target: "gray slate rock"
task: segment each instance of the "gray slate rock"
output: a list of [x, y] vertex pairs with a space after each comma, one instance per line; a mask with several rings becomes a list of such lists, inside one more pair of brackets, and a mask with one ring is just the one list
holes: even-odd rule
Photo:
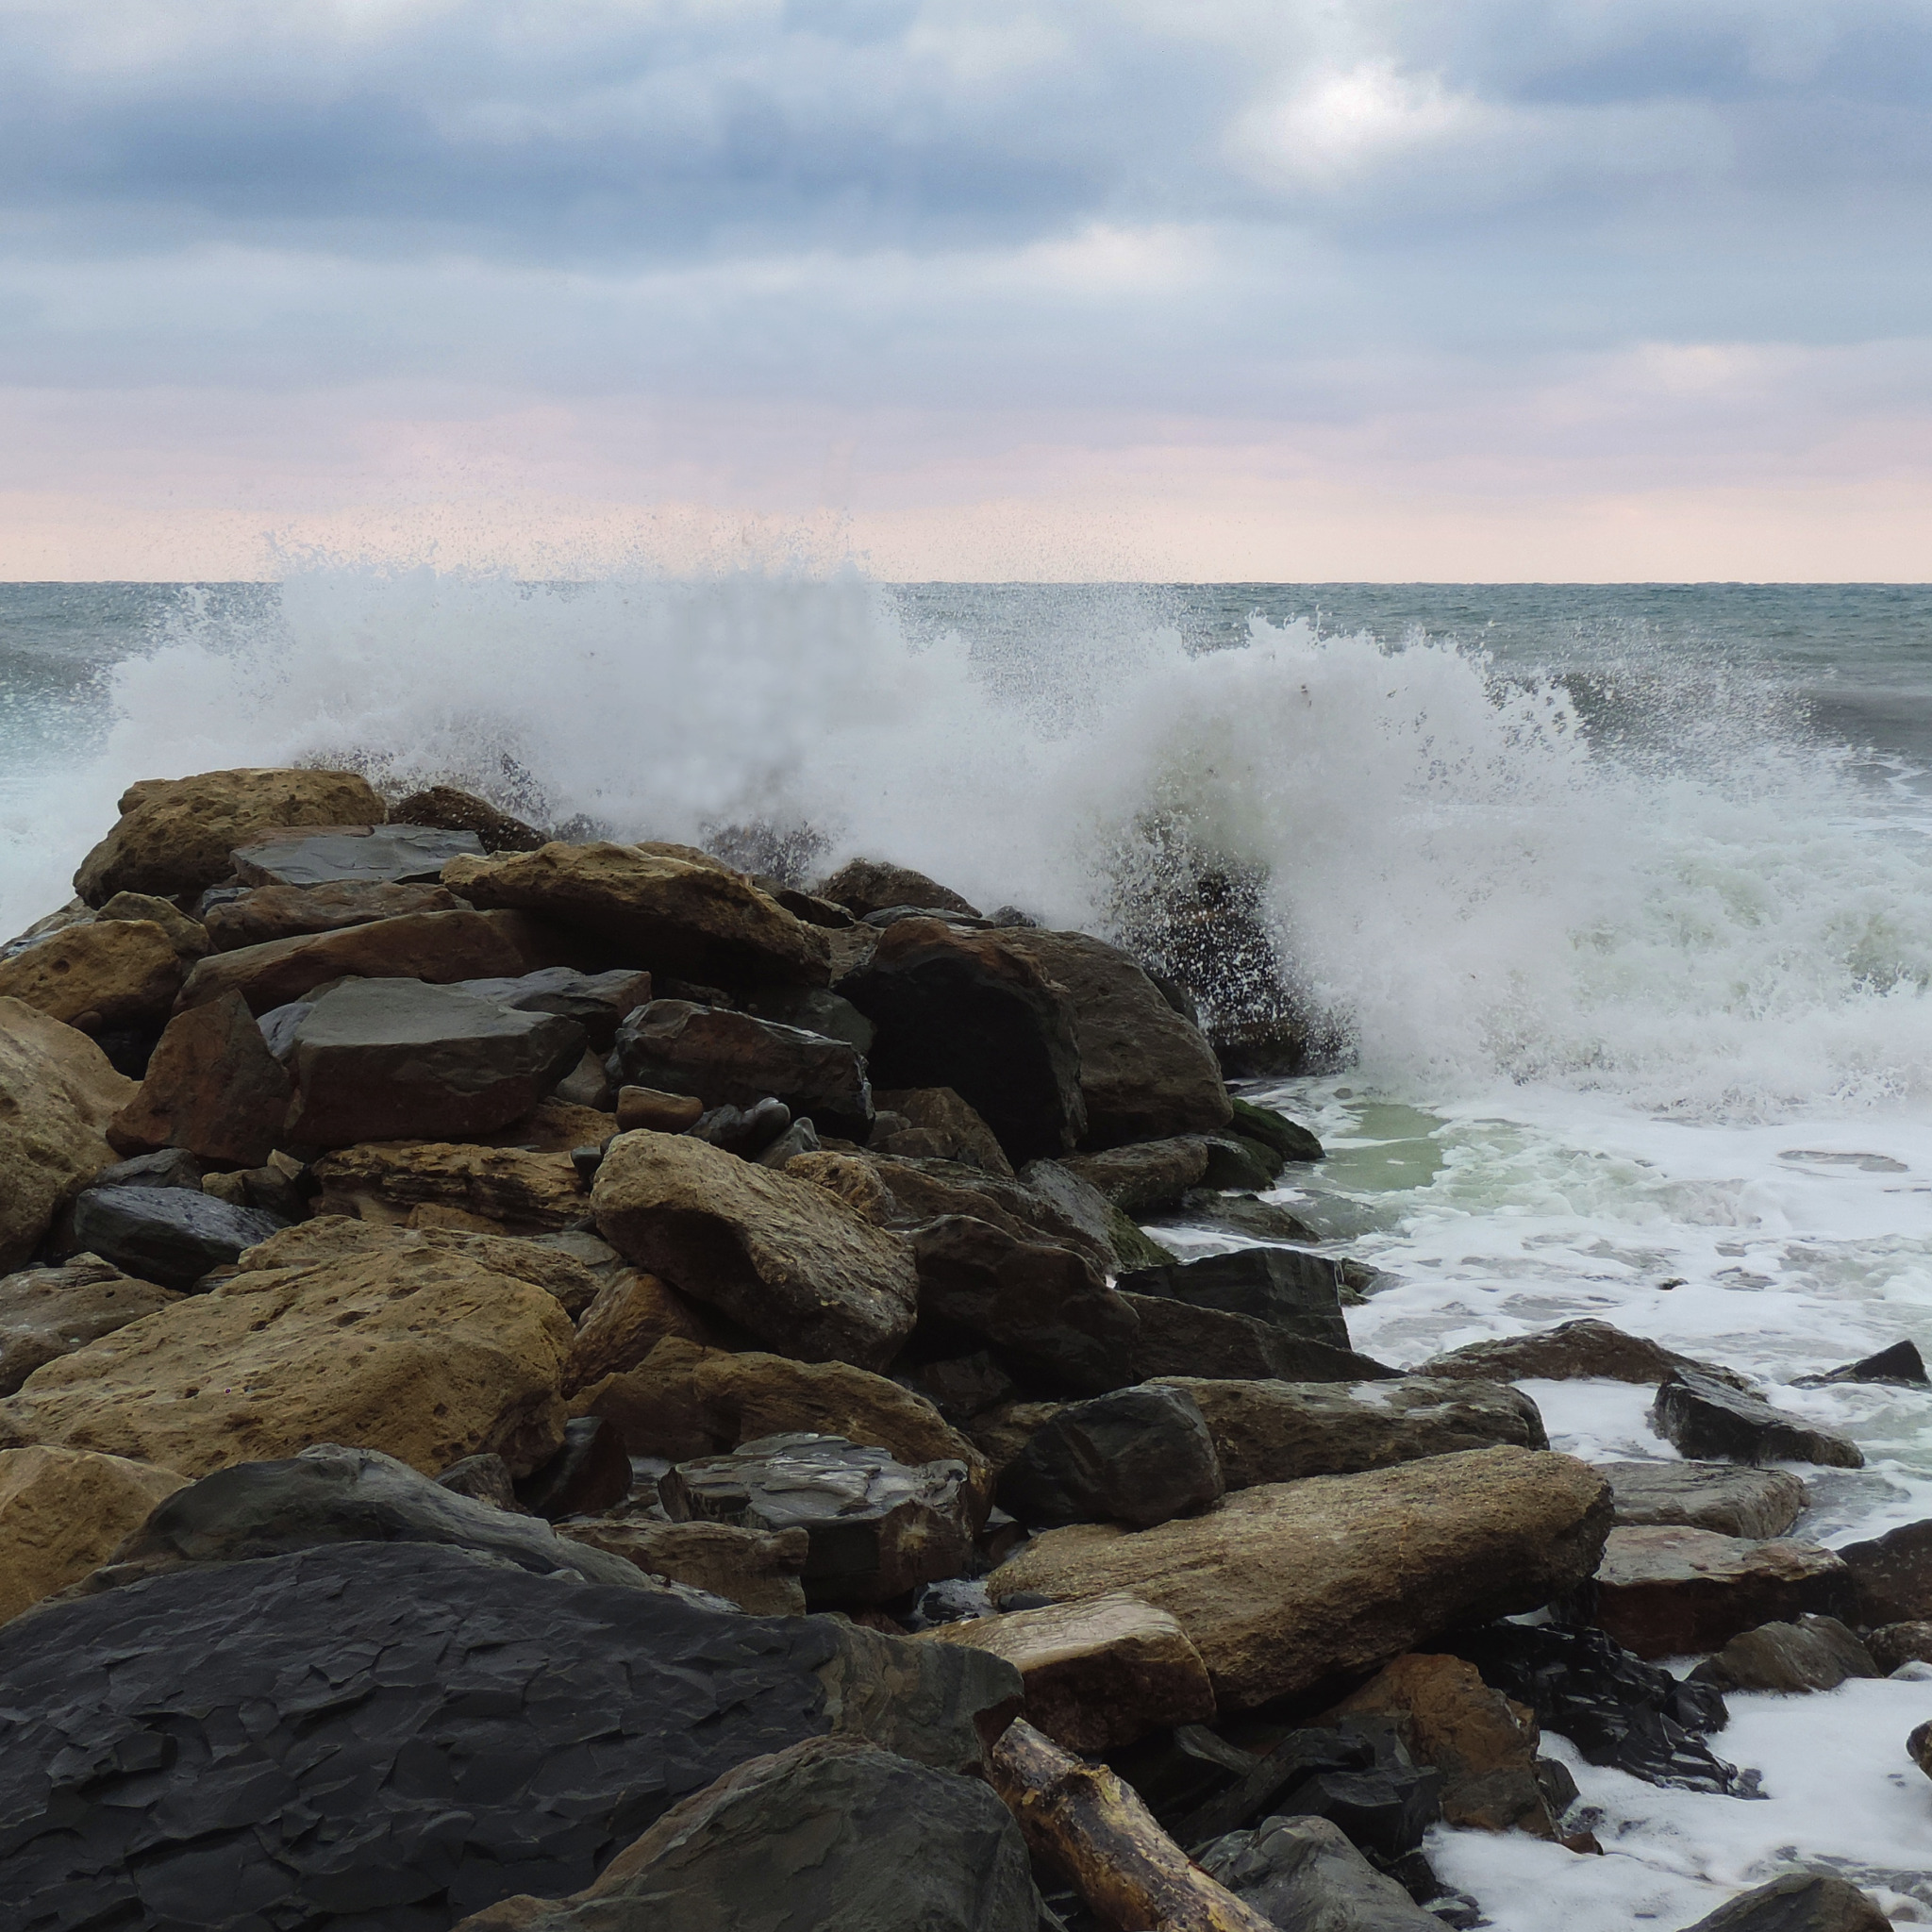
[[396, 824], [371, 827], [293, 828], [255, 837], [232, 850], [235, 875], [244, 887], [288, 886], [313, 887], [338, 883], [438, 883], [443, 864], [459, 856], [481, 855], [485, 848], [475, 832]]
[[698, 1098], [708, 1108], [749, 1108], [770, 1095], [783, 1101], [794, 1115], [808, 1115], [826, 1131], [861, 1140], [869, 1133], [874, 1110], [864, 1058], [849, 1041], [724, 1008], [659, 998], [630, 1014], [616, 1032], [615, 1054], [624, 1081]]
[[1688, 1458], [1723, 1458], [1750, 1463], [1791, 1460], [1856, 1469], [1864, 1467], [1862, 1453], [1848, 1437], [1816, 1426], [1753, 1395], [1745, 1394], [1696, 1371], [1676, 1369], [1661, 1383], [1650, 1412], [1655, 1428]]
[[348, 982], [321, 996], [287, 1029], [285, 1045], [264, 1025], [273, 1051], [278, 1050], [296, 1088], [286, 1128], [290, 1141], [299, 1146], [338, 1147], [388, 1140], [461, 1141], [494, 1132], [533, 1110], [577, 1064], [584, 1051], [585, 1030], [576, 1021], [557, 1014], [519, 1012], [468, 991], [410, 979], [367, 979]]
[[1219, 1379], [1350, 1382], [1397, 1379], [1401, 1372], [1344, 1347], [1303, 1337], [1272, 1322], [1168, 1298], [1130, 1293], [1121, 1296], [1140, 1320], [1130, 1380], [1142, 1381], [1195, 1376]]
[[1761, 1540], [1781, 1537], [1797, 1520], [1809, 1499], [1804, 1481], [1788, 1471], [1753, 1469], [1727, 1462], [1677, 1462], [1619, 1461], [1593, 1465], [1612, 1485], [1615, 1525], [1683, 1524], [1731, 1536]]
[[124, 1187], [174, 1188], [200, 1191], [204, 1177], [203, 1164], [188, 1149], [168, 1147], [118, 1161], [96, 1175], [89, 1185], [96, 1190]]
[[450, 1547], [362, 1543], [174, 1573], [20, 1618], [0, 1629], [0, 1888], [20, 1932], [77, 1932], [109, 1923], [126, 1932], [436, 1932], [511, 1894], [575, 1892], [678, 1801], [747, 1759], [821, 1736], [852, 1736], [947, 1772], [970, 1772], [1021, 1693], [1012, 1666], [967, 1646], [911, 1643], [824, 1617], [761, 1618], [701, 1608], [658, 1590], [568, 1584]]
[[1932, 1386], [1921, 1353], [1915, 1341], [1905, 1340], [1874, 1354], [1816, 1376], [1797, 1377], [1797, 1386], [1827, 1386], [1848, 1383], [1867, 1383], [1914, 1387]]
[[1257, 1830], [1235, 1832], [1214, 1842], [1198, 1856], [1203, 1870], [1283, 1932], [1441, 1932], [1442, 1921], [1423, 1910], [1398, 1882], [1376, 1872], [1338, 1825], [1321, 1816], [1271, 1817]]
[[1248, 1248], [1122, 1275], [1116, 1284], [1124, 1292], [1161, 1297], [1253, 1318], [1310, 1341], [1346, 1350], [1350, 1344], [1341, 1299], [1345, 1283], [1340, 1260], [1290, 1246]]
[[678, 1463], [658, 1482], [659, 1500], [672, 1520], [723, 1522], [771, 1533], [802, 1526], [810, 1541], [803, 1580], [808, 1602], [815, 1607], [881, 1603], [923, 1583], [957, 1574], [966, 1562], [974, 1534], [964, 1462], [946, 1460], [908, 1467], [884, 1449], [857, 1445], [838, 1436], [789, 1433], [756, 1439], [729, 1454]]
[[871, 1052], [875, 1031], [871, 1022], [847, 1000], [826, 989], [781, 986], [758, 989], [742, 1000], [743, 1010], [760, 1019], [846, 1042], [863, 1057]]
[[1179, 1389], [1159, 1386], [1122, 1390], [1062, 1407], [1035, 1432], [999, 1477], [1000, 1506], [1029, 1526], [1112, 1521], [1144, 1528], [1206, 1507], [1223, 1495], [1224, 1484], [1212, 1436], [1193, 1396]]
[[235, 1262], [241, 1254], [289, 1224], [278, 1216], [232, 1205], [182, 1186], [87, 1189], [75, 1200], [73, 1224], [75, 1244], [133, 1276], [183, 1291], [216, 1268]]
[[1889, 1932], [1890, 1921], [1865, 1893], [1840, 1877], [1793, 1873], [1736, 1897], [1688, 1928], [1684, 1932]]
[[1865, 1540], [1840, 1547], [1837, 1553], [1851, 1572], [1857, 1595], [1860, 1622], [1873, 1627], [1932, 1619], [1932, 1520], [1923, 1520], [1894, 1528], [1874, 1539]]
[[[1036, 1932], [1042, 1921], [1026, 1849], [1010, 1813], [983, 1782], [924, 1767], [863, 1743], [821, 1738], [743, 1765], [679, 1805], [621, 1856], [602, 1880], [575, 1897], [553, 1902], [511, 1901], [469, 1922], [466, 1932], [767, 1932], [781, 1925], [785, 1932]], [[774, 1856], [775, 1846], [809, 1844], [808, 1858]]]
[[566, 1574], [589, 1582], [633, 1588], [643, 1582], [642, 1573], [625, 1560], [557, 1537], [545, 1521], [491, 1506], [423, 1475], [399, 1459], [371, 1449], [322, 1444], [289, 1458], [239, 1464], [213, 1473], [165, 1499], [115, 1553], [111, 1565], [93, 1578], [97, 1588], [121, 1587], [146, 1575], [184, 1566], [244, 1561], [341, 1543], [434, 1543], [466, 1549], [540, 1574]]
[[519, 1012], [555, 1014], [576, 1021], [584, 1029], [588, 1046], [599, 1053], [609, 1053], [623, 1020], [652, 998], [652, 975], [647, 972], [624, 967], [591, 974], [567, 966], [544, 968], [517, 977], [472, 979], [455, 982], [456, 988]]

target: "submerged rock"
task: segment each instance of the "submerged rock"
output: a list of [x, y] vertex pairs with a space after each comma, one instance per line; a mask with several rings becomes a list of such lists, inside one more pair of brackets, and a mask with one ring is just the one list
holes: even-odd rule
[[1763, 1690], [1791, 1693], [1832, 1690], [1848, 1679], [1875, 1677], [1880, 1673], [1870, 1652], [1843, 1624], [1830, 1616], [1805, 1615], [1792, 1622], [1770, 1623], [1737, 1635], [1691, 1674], [1724, 1690]]
[[1816, 1376], [1797, 1377], [1797, 1386], [1828, 1386], [1846, 1383], [1871, 1383], [1910, 1387], [1926, 1387], [1931, 1380], [1917, 1344], [1907, 1339], [1874, 1354]]
[[1734, 1898], [1684, 1932], [1887, 1932], [1890, 1921], [1865, 1893], [1840, 1878], [1807, 1874], [1791, 1874]]
[[1841, 1546], [1838, 1554], [1851, 1573], [1857, 1592], [1859, 1619], [1868, 1625], [1879, 1626], [1932, 1618], [1932, 1519], [1896, 1526], [1879, 1537]]
[[1630, 1335], [1598, 1319], [1580, 1319], [1532, 1334], [1476, 1342], [1433, 1358], [1417, 1372], [1439, 1377], [1470, 1376], [1487, 1380], [1601, 1378], [1638, 1384], [1657, 1384], [1680, 1370], [1741, 1391], [1742, 1378], [1679, 1354], [1647, 1339]]
[[1674, 1369], [1659, 1388], [1651, 1413], [1656, 1429], [1687, 1457], [1723, 1457], [1752, 1463], [1790, 1460], [1856, 1469], [1864, 1467], [1862, 1453], [1848, 1437], [1814, 1425], [1758, 1398], [1731, 1389], [1701, 1373]]

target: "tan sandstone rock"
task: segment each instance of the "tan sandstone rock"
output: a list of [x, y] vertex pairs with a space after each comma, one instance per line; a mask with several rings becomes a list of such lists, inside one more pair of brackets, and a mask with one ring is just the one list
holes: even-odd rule
[[919, 1285], [910, 1248], [902, 1237], [873, 1225], [824, 1189], [739, 1158], [693, 1138], [636, 1131], [613, 1140], [597, 1174], [591, 1198], [599, 1232], [620, 1251], [687, 1295], [714, 1307], [778, 1352], [805, 1360], [842, 1360], [872, 1369], [885, 1367], [913, 1327]]
[[658, 1277], [642, 1271], [630, 1270], [603, 1288], [580, 1319], [565, 1372], [564, 1393], [569, 1397], [607, 1377], [640, 1367], [660, 1341], [675, 1335], [701, 1346], [717, 1345], [715, 1325], [698, 1307], [685, 1299]]
[[569, 1402], [572, 1418], [594, 1416], [608, 1422], [620, 1432], [631, 1455], [667, 1457], [675, 1460], [708, 1455], [722, 1447], [704, 1413], [696, 1391], [696, 1373], [714, 1352], [680, 1335], [662, 1338], [642, 1362], [628, 1370], [609, 1374], [577, 1391]]
[[1174, 1615], [1206, 1661], [1222, 1708], [1245, 1708], [1374, 1669], [1452, 1625], [1533, 1609], [1574, 1589], [1595, 1571], [1609, 1523], [1609, 1489], [1589, 1466], [1566, 1456], [1502, 1446], [1434, 1457], [1384, 1471], [1254, 1488], [1228, 1495], [1201, 1515], [1130, 1533], [1107, 1525], [1074, 1525], [1045, 1532], [995, 1573], [987, 1587], [993, 1598], [1026, 1590], [1069, 1602], [1123, 1588]]
[[382, 824], [387, 814], [379, 798], [364, 778], [345, 772], [242, 768], [170, 780], [146, 780], [130, 787], [120, 801], [121, 818], [108, 835], [87, 855], [74, 879], [76, 891], [90, 905], [100, 906], [119, 891], [131, 891], [168, 896], [200, 891], [229, 875], [231, 849], [247, 835], [278, 826]]
[[113, 1456], [43, 1446], [0, 1451], [0, 1624], [76, 1581], [106, 1561], [121, 1541], [140, 1526], [159, 1502], [185, 1486], [185, 1478], [174, 1471]]
[[804, 924], [734, 872], [601, 841], [585, 844], [547, 843], [535, 851], [454, 858], [442, 870], [443, 884], [475, 906], [516, 908], [580, 928], [616, 945], [631, 963], [706, 985], [780, 983], [824, 985], [830, 978], [829, 951], [819, 928]]
[[0, 963], [0, 997], [15, 998], [58, 1021], [73, 1024], [84, 1022], [87, 1032], [158, 1020], [169, 1011], [182, 985], [185, 968], [166, 930], [155, 922], [141, 920], [75, 924]]
[[564, 1413], [558, 1388], [573, 1333], [567, 1316], [546, 1291], [453, 1254], [427, 1247], [383, 1251], [312, 1267], [249, 1271], [40, 1368], [16, 1395], [0, 1402], [0, 1446], [43, 1443], [130, 1457], [195, 1477], [239, 1462], [287, 1457], [317, 1441], [380, 1449], [432, 1475], [468, 1454], [499, 1453], [517, 1474], [526, 1474], [561, 1445]]
[[1020, 1671], [1026, 1696], [1025, 1718], [1031, 1724], [1072, 1751], [1092, 1753], [1124, 1746], [1156, 1728], [1206, 1721], [1215, 1714], [1215, 1700], [1205, 1662], [1174, 1617], [1123, 1591], [1075, 1602], [943, 1624], [922, 1634], [922, 1641], [969, 1645], [1003, 1657]]
[[100, 1049], [83, 1034], [17, 1000], [0, 997], [0, 1274], [16, 1269], [32, 1255], [60, 1207], [118, 1157], [104, 1136], [108, 1122], [136, 1094], [137, 1083], [115, 1072]]
[[760, 1615], [804, 1615], [808, 1607], [801, 1577], [808, 1553], [809, 1537], [803, 1527], [769, 1533], [721, 1523], [675, 1523], [618, 1519], [558, 1524], [558, 1535], [625, 1558], [646, 1572], [722, 1596], [749, 1613]]
[[133, 1278], [92, 1254], [79, 1254], [57, 1268], [32, 1269], [0, 1278], [0, 1397], [13, 1393], [30, 1374], [44, 1364], [180, 1300], [178, 1291]]
[[314, 1163], [313, 1173], [321, 1187], [316, 1211], [393, 1224], [435, 1224], [433, 1217], [417, 1220], [427, 1208], [453, 1209], [474, 1219], [476, 1231], [517, 1234], [562, 1231], [587, 1220], [591, 1206], [567, 1154], [541, 1154], [465, 1143], [400, 1141], [370, 1143], [336, 1150]]

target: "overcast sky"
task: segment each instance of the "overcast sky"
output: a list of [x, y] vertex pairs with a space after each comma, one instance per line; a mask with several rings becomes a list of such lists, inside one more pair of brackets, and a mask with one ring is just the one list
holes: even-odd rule
[[713, 553], [741, 540], [852, 549], [887, 575], [1932, 578], [1932, 0], [0, 0], [0, 576], [242, 575], [279, 540], [528, 559], [599, 555], [626, 543]]

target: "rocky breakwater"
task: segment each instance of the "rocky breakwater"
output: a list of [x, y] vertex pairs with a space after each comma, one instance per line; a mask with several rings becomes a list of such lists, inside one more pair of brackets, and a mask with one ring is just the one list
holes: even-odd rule
[[[1749, 1468], [1662, 1484], [1551, 1455], [1536, 1407], [1508, 1382], [1605, 1346], [1594, 1334], [1408, 1376], [1353, 1349], [1343, 1304], [1370, 1275], [1341, 1255], [1277, 1239], [1182, 1263], [1132, 1218], [1158, 1211], [1220, 1218], [1322, 1148], [1304, 1125], [1233, 1095], [1183, 999], [1108, 941], [978, 910], [934, 879], [864, 858], [818, 881], [756, 877], [692, 847], [553, 839], [448, 786], [387, 804], [354, 773], [240, 771], [134, 785], [65, 907], [0, 951], [0, 1890], [9, 1926], [518, 1932], [1022, 1932], [1108, 1926], [1191, 1932], [1470, 1924], [1476, 1906], [1440, 1886], [1420, 1846], [1430, 1824], [1528, 1832], [1589, 1853], [1539, 1726], [1647, 1776], [1728, 1792], [1741, 1777], [1705, 1747], [1727, 1685], [1819, 1686], [1911, 1646], [1932, 1610], [1910, 1536], [1832, 1569], [1787, 1541], [1796, 1478]], [[1632, 1351], [1618, 1372], [1664, 1382], [1659, 1423], [1706, 1457], [1846, 1457], [1696, 1365]], [[1620, 1646], [1667, 1650], [1689, 1629], [1722, 1657], [1684, 1684]], [[1895, 1626], [1869, 1653], [1833, 1616]]]

